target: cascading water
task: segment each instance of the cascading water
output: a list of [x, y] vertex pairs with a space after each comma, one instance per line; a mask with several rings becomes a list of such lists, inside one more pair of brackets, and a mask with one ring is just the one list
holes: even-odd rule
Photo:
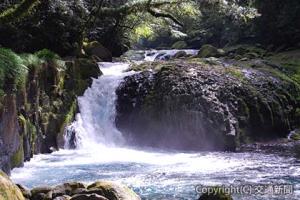
[[[100, 67], [104, 75], [94, 80], [91, 88], [87, 89], [84, 95], [78, 98], [80, 113], [78, 113], [74, 122], [69, 128], [66, 135], [66, 147], [78, 147], [73, 150], [67, 149], [58, 151], [48, 155], [35, 155], [31, 161], [26, 163], [24, 167], [13, 169], [11, 177], [14, 181], [30, 188], [38, 186], [59, 184], [65, 182], [74, 181], [91, 182], [101, 179], [110, 180], [123, 183], [131, 187], [144, 199], [188, 200], [196, 199], [200, 196], [195, 190], [196, 185], [232, 185], [236, 186], [264, 184], [287, 185], [293, 184], [295, 192], [293, 196], [273, 196], [269, 194], [256, 196], [246, 195], [234, 195], [234, 200], [273, 200], [295, 200], [300, 199], [300, 165], [295, 158], [259, 153], [196, 152], [192, 153], [148, 151], [133, 149], [122, 146], [126, 140], [116, 128], [114, 123], [116, 111], [115, 106], [116, 95], [115, 91], [123, 77], [134, 72], [124, 72], [129, 66], [125, 63], [100, 63]], [[157, 59], [164, 59], [175, 54], [176, 50], [165, 51], [150, 51], [142, 52], [145, 60], [151, 61]], [[193, 55], [198, 52], [194, 50], [186, 53]]]
[[[125, 140], [115, 126], [115, 117], [116, 113], [115, 106], [116, 96], [115, 91], [123, 77], [134, 72], [123, 72], [130, 67], [128, 63], [106, 63], [104, 62], [99, 64], [104, 75], [93, 81], [92, 87], [86, 90], [83, 96], [78, 98], [78, 102], [80, 113], [76, 114], [76, 119], [67, 129], [65, 135], [65, 149], [80, 148], [90, 148], [98, 145], [111, 146], [121, 146], [124, 144]], [[177, 53], [183, 50], [150, 50], [148, 51], [144, 51], [144, 61], [164, 60], [174, 56]], [[196, 50], [184, 50], [187, 55], [195, 55], [199, 52]]]
[[116, 113], [115, 106], [116, 96], [115, 91], [123, 77], [132, 73], [133, 72], [124, 72], [130, 65], [126, 63], [99, 63], [99, 64], [104, 75], [93, 81], [91, 88], [87, 89], [83, 96], [78, 98], [78, 102], [80, 113], [77, 114], [76, 119], [66, 130], [65, 141], [65, 148], [89, 148], [98, 145], [114, 146], [116, 145], [121, 146], [124, 142], [122, 135], [117, 129], [114, 122]]

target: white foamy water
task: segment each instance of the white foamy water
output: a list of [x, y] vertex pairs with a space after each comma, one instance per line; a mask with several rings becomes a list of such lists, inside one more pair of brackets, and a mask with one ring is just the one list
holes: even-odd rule
[[181, 50], [176, 49], [172, 50], [149, 50], [145, 51], [145, 59], [143, 60], [147, 61], [162, 60], [166, 60], [174, 56], [175, 56], [175, 54], [181, 51], [187, 52], [186, 53], [187, 55], [191, 55], [192, 56], [197, 55], [199, 51], [197, 50], [191, 49]]
[[[293, 184], [296, 191], [294, 195], [286, 196], [242, 196], [236, 195], [234, 200], [273, 199], [288, 199], [293, 200], [300, 199], [300, 177], [299, 162], [293, 158], [255, 153], [198, 152], [164, 152], [157, 150], [134, 149], [124, 146], [126, 140], [116, 128], [114, 123], [116, 114], [115, 105], [116, 96], [115, 90], [126, 75], [132, 74], [134, 72], [124, 72], [129, 66], [125, 63], [100, 63], [100, 67], [104, 75], [94, 80], [91, 88], [87, 89], [83, 96], [78, 98], [80, 113], [77, 114], [76, 119], [70, 127], [66, 139], [70, 140], [72, 132], [76, 134], [77, 150], [62, 150], [46, 155], [35, 155], [31, 161], [26, 163], [24, 167], [13, 170], [11, 177], [15, 182], [20, 183], [30, 188], [45, 185], [56, 185], [64, 182], [75, 181], [80, 181], [88, 183], [98, 180], [110, 180], [123, 183], [131, 187], [144, 199], [164, 199], [168, 200], [177, 199], [195, 199], [199, 196], [195, 190], [196, 185], [224, 185], [263, 184]], [[176, 54], [172, 51], [156, 51], [146, 55], [146, 60], [156, 59], [159, 54], [164, 55]], [[71, 143], [66, 143], [67, 148]]]
[[[109, 180], [119, 182], [129, 186], [145, 199], [195, 199], [199, 196], [195, 191], [195, 185], [224, 185], [265, 184], [291, 184], [295, 185], [295, 190], [299, 192], [300, 182], [299, 163], [297, 164], [293, 158], [288, 158], [272, 155], [268, 155], [253, 153], [235, 153], [215, 152], [191, 153], [167, 152], [147, 151], [124, 148], [111, 148], [100, 146], [84, 150], [63, 150], [47, 155], [37, 155], [22, 168], [14, 169], [11, 177], [14, 181], [31, 188], [35, 186], [52, 185], [70, 181], [79, 181], [90, 183], [96, 180]], [[295, 193], [294, 195], [284, 196], [242, 196], [236, 195], [234, 199], [276, 199], [280, 200], [285, 199], [291, 199], [295, 200], [300, 198], [300, 194]]]
[[103, 75], [97, 79], [94, 80], [92, 86], [86, 90], [83, 96], [78, 98], [78, 102], [80, 113], [76, 114], [76, 119], [69, 128], [69, 130], [66, 136], [66, 148], [70, 147], [69, 141], [71, 137], [72, 132], [75, 132], [76, 142], [77, 148], [86, 149], [92, 148], [98, 145], [114, 146], [116, 145], [121, 146], [124, 142], [121, 132], [116, 129], [114, 121], [116, 113], [115, 106], [116, 97], [115, 90], [126, 75], [132, 74], [134, 72], [123, 72], [130, 66], [126, 63], [104, 63], [99, 63]]

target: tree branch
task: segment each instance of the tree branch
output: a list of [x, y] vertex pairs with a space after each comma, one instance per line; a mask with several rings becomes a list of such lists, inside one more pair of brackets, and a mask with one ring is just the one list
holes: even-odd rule
[[157, 17], [169, 18], [170, 19], [175, 23], [181, 26], [183, 26], [183, 24], [172, 15], [169, 13], [164, 13], [159, 11], [152, 8], [151, 9], [151, 4], [152, 0], [148, 0], [147, 7], [147, 12], [151, 14], [152, 16]]
[[41, 0], [23, 0], [22, 2], [4, 11], [0, 14], [0, 23], [6, 23], [13, 22], [19, 19], [29, 13], [31, 9], [32, 9], [41, 2], [39, 1]]

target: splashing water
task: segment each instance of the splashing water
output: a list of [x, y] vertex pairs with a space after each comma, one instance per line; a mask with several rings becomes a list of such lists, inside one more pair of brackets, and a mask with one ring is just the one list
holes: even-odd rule
[[[293, 184], [295, 192], [293, 195], [282, 196], [262, 195], [256, 196], [234, 195], [234, 200], [268, 200], [273, 199], [281, 200], [286, 199], [293, 200], [300, 199], [300, 165], [295, 158], [289, 158], [276, 155], [268, 155], [260, 153], [193, 152], [163, 152], [159, 150], [134, 149], [123, 146], [126, 139], [116, 128], [114, 123], [116, 114], [115, 105], [116, 96], [115, 91], [124, 77], [134, 72], [123, 72], [130, 66], [125, 63], [99, 63], [103, 75], [93, 81], [91, 88], [87, 89], [83, 96], [78, 98], [79, 110], [75, 120], [68, 130], [66, 136], [66, 147], [71, 147], [73, 139], [77, 150], [62, 150], [46, 155], [35, 155], [31, 161], [26, 163], [23, 168], [17, 168], [12, 171], [11, 177], [15, 182], [20, 183], [30, 188], [38, 186], [58, 184], [71, 181], [80, 181], [88, 183], [101, 179], [110, 180], [123, 183], [131, 187], [144, 199], [164, 199], [171, 200], [175, 199], [184, 200], [196, 199], [199, 195], [195, 190], [196, 185], [234, 185], [257, 184]], [[158, 55], [169, 55], [177, 53], [172, 51], [159, 51], [145, 52], [145, 60], [151, 60], [156, 59]]]
[[90, 148], [95, 146], [104, 144], [107, 146], [123, 145], [124, 141], [122, 135], [115, 126], [114, 120], [116, 113], [115, 106], [116, 96], [115, 91], [124, 76], [134, 73], [132, 72], [122, 72], [128, 68], [130, 64], [124, 63], [103, 63], [105, 62], [99, 64], [104, 75], [93, 81], [92, 86], [85, 91], [84, 96], [78, 98], [78, 102], [80, 113], [77, 114], [76, 119], [68, 128], [66, 136], [66, 148], [71, 148], [70, 141], [75, 140], [76, 148]]

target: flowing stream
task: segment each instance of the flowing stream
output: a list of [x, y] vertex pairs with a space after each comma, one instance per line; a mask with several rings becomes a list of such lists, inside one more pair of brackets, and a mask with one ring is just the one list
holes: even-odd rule
[[[199, 195], [195, 188], [199, 185], [214, 186], [214, 185], [241, 186], [262, 184], [276, 187], [280, 185], [293, 185], [294, 194], [288, 195], [277, 195], [276, 191], [257, 195], [243, 195], [235, 194], [233, 198], [237, 200], [256, 199], [263, 200], [276, 199], [280, 200], [285, 199], [293, 200], [300, 199], [300, 164], [294, 157], [286, 157], [273, 154], [251, 153], [205, 152], [166, 152], [155, 149], [134, 149], [126, 146], [126, 138], [122, 138], [122, 133], [116, 129], [114, 121], [116, 113], [115, 106], [116, 95], [115, 90], [124, 77], [135, 72], [125, 72], [129, 65], [125, 63], [99, 63], [100, 67], [104, 75], [94, 80], [91, 88], [87, 89], [84, 95], [78, 98], [80, 114], [78, 113], [75, 120], [66, 133], [66, 148], [71, 147], [71, 139], [77, 148], [73, 150], [69, 149], [62, 150], [46, 155], [35, 155], [31, 161], [26, 163], [24, 167], [13, 169], [11, 177], [14, 181], [30, 188], [45, 185], [56, 185], [64, 182], [77, 181], [89, 183], [101, 179], [119, 182], [128, 185], [144, 199], [164, 199], [168, 200], [177, 199], [197, 199]], [[174, 51], [147, 51], [143, 60], [162, 59], [174, 55]], [[197, 52], [191, 50], [188, 54], [193, 55]]]

